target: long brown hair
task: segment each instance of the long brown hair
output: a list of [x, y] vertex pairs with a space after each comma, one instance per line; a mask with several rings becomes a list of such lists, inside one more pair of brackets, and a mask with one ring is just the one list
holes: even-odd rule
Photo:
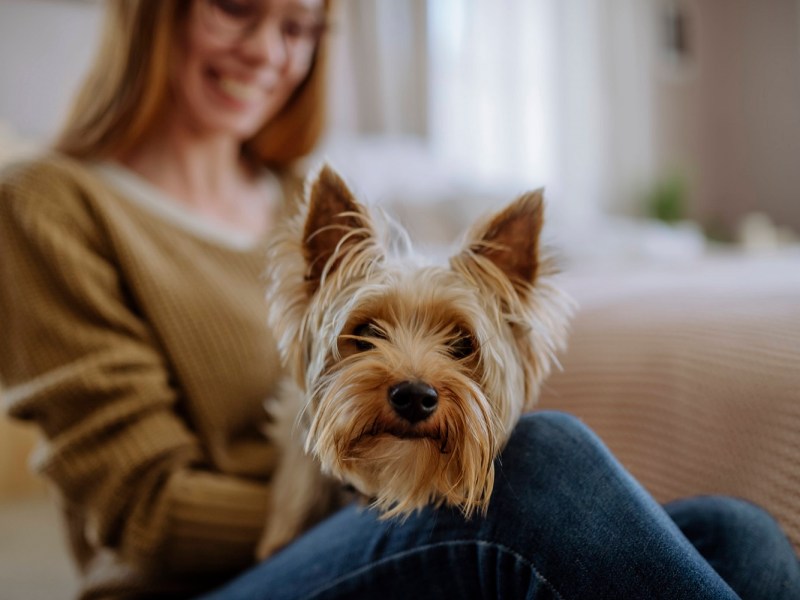
[[[169, 98], [169, 67], [174, 57], [178, 28], [187, 15], [192, 0], [108, 0], [101, 44], [95, 60], [78, 93], [55, 145], [57, 150], [78, 159], [102, 159], [120, 155], [136, 146], [152, 129], [164, 115]], [[310, 152], [317, 143], [325, 124], [325, 84], [326, 56], [324, 38], [319, 44], [309, 73], [280, 112], [244, 145], [249, 155], [258, 162], [283, 168]], [[325, 10], [329, 11], [329, 2], [325, 1]]]

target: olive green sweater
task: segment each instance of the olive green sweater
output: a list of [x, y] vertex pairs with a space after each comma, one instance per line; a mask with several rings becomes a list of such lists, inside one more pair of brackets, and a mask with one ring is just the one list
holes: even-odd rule
[[43, 441], [31, 462], [55, 486], [66, 523], [72, 551], [83, 577], [82, 598], [186, 597], [216, 585], [252, 565], [255, 546], [267, 518], [268, 482], [276, 454], [259, 430], [267, 416], [263, 406], [279, 377], [279, 358], [266, 326], [262, 279], [264, 255], [262, 243], [225, 231], [166, 197], [126, 170], [106, 165], [86, 165], [55, 155], [6, 169], [0, 178], [0, 369], [4, 406], [11, 417], [36, 422]]

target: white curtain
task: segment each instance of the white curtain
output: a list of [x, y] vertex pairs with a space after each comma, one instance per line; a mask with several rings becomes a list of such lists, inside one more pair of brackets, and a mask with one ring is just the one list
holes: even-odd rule
[[552, 66], [549, 53], [553, 43], [552, 32], [547, 25], [552, 19], [547, 3], [537, 0], [496, 2], [491, 1], [438, 0], [429, 3], [430, 59], [430, 138], [436, 152], [467, 174], [484, 183], [508, 182], [543, 183], [551, 179], [554, 169], [552, 141], [554, 136]]
[[428, 59], [427, 0], [342, 0], [334, 4], [337, 9], [333, 19], [332, 44], [334, 71], [331, 79], [334, 121], [337, 132], [346, 133], [426, 136], [428, 112]]
[[421, 136], [436, 156], [466, 180], [482, 186], [524, 189], [546, 185], [554, 218], [573, 222], [590, 219], [602, 212], [637, 213], [636, 198], [653, 176], [654, 154], [652, 95], [657, 4], [659, 0], [344, 0], [340, 17], [339, 56], [350, 56], [351, 73], [338, 81], [338, 123], [353, 131]]

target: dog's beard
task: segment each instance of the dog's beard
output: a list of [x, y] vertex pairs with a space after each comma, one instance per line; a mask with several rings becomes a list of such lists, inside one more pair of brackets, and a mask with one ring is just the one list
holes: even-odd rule
[[493, 488], [494, 476], [493, 460], [507, 438], [506, 427], [476, 382], [464, 373], [452, 369], [425, 377], [439, 392], [439, 408], [427, 419], [412, 425], [395, 414], [387, 401], [387, 388], [398, 380], [398, 374], [388, 372], [385, 360], [359, 356], [345, 359], [331, 372], [320, 379], [311, 403], [316, 405], [307, 439], [307, 449], [317, 456], [326, 472], [351, 484], [363, 494], [387, 517], [409, 513], [428, 504], [458, 506], [466, 516], [485, 510]]
[[[337, 480], [351, 483], [386, 516], [405, 515], [428, 505], [451, 505], [469, 515], [487, 510], [495, 478], [494, 463], [523, 410], [533, 408], [540, 388], [565, 340], [569, 302], [547, 278], [554, 273], [552, 258], [540, 252], [539, 236], [543, 222], [542, 191], [526, 193], [495, 214], [474, 224], [447, 265], [423, 266], [411, 256], [395, 253], [379, 219], [356, 199], [334, 170], [324, 167], [310, 182], [301, 208], [286, 228], [278, 228], [270, 247], [268, 265], [269, 322], [298, 393], [277, 430], [288, 431], [299, 426], [305, 433], [305, 452], [290, 440], [276, 473], [272, 507], [279, 517], [270, 519], [258, 553], [266, 557], [292, 540], [320, 514], [319, 490], [340, 490]], [[297, 481], [306, 492], [297, 494]], [[331, 478], [321, 476], [320, 465]]]

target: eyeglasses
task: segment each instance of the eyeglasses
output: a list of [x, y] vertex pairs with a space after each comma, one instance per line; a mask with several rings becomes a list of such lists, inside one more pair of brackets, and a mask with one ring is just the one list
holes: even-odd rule
[[290, 8], [285, 14], [273, 13], [268, 10], [267, 3], [262, 0], [197, 0], [196, 4], [200, 18], [211, 34], [224, 41], [240, 41], [258, 29], [267, 19], [274, 19], [288, 49], [315, 47], [328, 27], [324, 13], [307, 8], [299, 4]]

